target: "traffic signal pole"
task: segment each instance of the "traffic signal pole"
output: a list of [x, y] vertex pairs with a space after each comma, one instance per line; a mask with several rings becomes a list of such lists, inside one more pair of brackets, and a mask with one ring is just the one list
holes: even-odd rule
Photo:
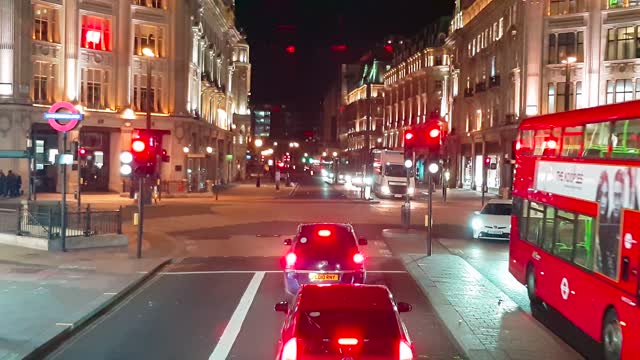
[[432, 205], [432, 201], [433, 191], [432, 187], [433, 183], [433, 175], [431, 171], [427, 171], [428, 175], [428, 209], [427, 244], [427, 256], [432, 256], [432, 227], [433, 223], [432, 216], [433, 218]]
[[483, 164], [483, 175], [482, 192], [482, 206], [484, 206], [485, 202], [485, 197], [487, 185], [487, 178], [488, 172], [487, 165], [485, 164]]
[[143, 223], [144, 215], [143, 217], [144, 209], [143, 196], [144, 180], [144, 176], [139, 176], [138, 181], [139, 188], [138, 201], [138, 219], [137, 254], [137, 258], [141, 258], [142, 247], [143, 229]]

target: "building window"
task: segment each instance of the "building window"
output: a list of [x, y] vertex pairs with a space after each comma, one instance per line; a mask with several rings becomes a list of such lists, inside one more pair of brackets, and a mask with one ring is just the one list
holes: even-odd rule
[[617, 28], [608, 30], [607, 41], [607, 60], [619, 60], [636, 58], [640, 58], [640, 38], [639, 31], [640, 27], [632, 26]]
[[[569, 85], [569, 91], [566, 95], [566, 82], [561, 82], [557, 84], [557, 89], [556, 108], [556, 112], [567, 111], [573, 109], [573, 87], [571, 83]], [[570, 108], [566, 109], [566, 96], [569, 96], [568, 103]]]
[[633, 100], [634, 96], [634, 91], [633, 80], [629, 79], [619, 79], [614, 81], [612, 80], [607, 81], [607, 89], [606, 102], [607, 104], [618, 103]]
[[164, 0], [132, 0], [132, 5], [145, 6], [150, 8], [163, 9], [164, 9]]
[[58, 14], [56, 9], [51, 8], [39, 5], [33, 5], [33, 21], [32, 38], [35, 40], [60, 43], [58, 27]]
[[574, 107], [576, 109], [584, 108], [583, 107], [583, 100], [582, 85], [582, 81], [577, 81], [576, 84], [576, 101]]
[[111, 21], [104, 18], [93, 16], [84, 15], [82, 18], [82, 30], [81, 45], [83, 48], [96, 50], [111, 51]]
[[553, 83], [549, 83], [548, 86], [547, 97], [548, 95], [548, 113], [554, 113], [556, 109], [555, 84]]
[[548, 15], [552, 16], [556, 15], [560, 15], [586, 11], [585, 2], [584, 0], [549, 0], [549, 6]]
[[157, 26], [140, 24], [135, 24], [134, 51], [134, 55], [143, 56], [142, 50], [147, 47], [154, 51], [155, 57], [165, 57], [164, 36], [164, 32], [162, 28]]
[[147, 112], [147, 95], [149, 96], [149, 100], [151, 104], [151, 112], [162, 113], [161, 80], [158, 76], [152, 76], [151, 81], [151, 87], [149, 91], [147, 91], [147, 75], [134, 75], [133, 105], [135, 111], [143, 112]]
[[54, 84], [56, 65], [49, 63], [37, 61], [33, 66], [33, 76], [31, 94], [34, 103], [50, 103], [54, 96], [53, 95]]
[[558, 64], [568, 57], [576, 57], [578, 63], [584, 60], [584, 32], [570, 33], [563, 33], [551, 34], [549, 35], [548, 50], [548, 64]]
[[640, 5], [640, 0], [606, 0], [607, 4], [607, 8], [614, 8], [625, 7], [636, 6]]
[[81, 72], [81, 89], [80, 94], [81, 104], [86, 107], [92, 109], [102, 109], [109, 108], [108, 98], [109, 78], [109, 72], [105, 70], [83, 68]]

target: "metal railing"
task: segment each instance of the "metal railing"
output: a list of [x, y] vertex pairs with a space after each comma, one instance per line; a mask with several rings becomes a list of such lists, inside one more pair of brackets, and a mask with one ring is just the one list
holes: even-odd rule
[[[19, 206], [15, 209], [0, 209], [0, 233], [9, 233], [26, 236], [49, 239], [55, 239], [60, 237], [62, 232], [61, 223], [61, 205], [45, 206], [31, 204], [27, 207]], [[112, 234], [122, 234], [122, 208], [110, 211], [94, 210], [88, 205], [85, 209], [78, 211], [67, 211], [66, 232], [67, 237], [76, 237]]]

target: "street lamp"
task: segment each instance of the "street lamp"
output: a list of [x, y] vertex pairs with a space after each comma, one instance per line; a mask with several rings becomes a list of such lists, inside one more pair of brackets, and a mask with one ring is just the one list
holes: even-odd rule
[[186, 154], [190, 152], [190, 150], [188, 146], [184, 146], [186, 147], [183, 147], [183, 152]]
[[332, 152], [333, 157], [337, 157], [338, 153], [334, 151], [333, 154]]
[[261, 139], [255, 139], [254, 143], [257, 148], [261, 148], [259, 147], [263, 146], [263, 140]]
[[563, 59], [562, 62], [566, 66], [565, 71], [565, 102], [564, 107], [567, 112], [570, 108], [570, 70], [571, 64], [575, 63], [577, 61], [576, 57], [569, 56], [571, 57], [567, 57], [564, 61]]
[[213, 148], [211, 146], [207, 146], [206, 148], [206, 152], [209, 154], [213, 153]]
[[324, 157], [328, 156], [327, 155], [327, 152], [323, 152], [322, 155]]
[[151, 129], [151, 90], [152, 62], [152, 58], [156, 57], [152, 49], [146, 47], [141, 50], [143, 55], [148, 58], [147, 67], [147, 83], [145, 104], [146, 108], [146, 129], [149, 130]]

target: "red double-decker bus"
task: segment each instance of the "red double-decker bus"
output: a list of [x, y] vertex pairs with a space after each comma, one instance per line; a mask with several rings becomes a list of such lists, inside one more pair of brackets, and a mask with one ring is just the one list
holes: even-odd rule
[[629, 102], [541, 116], [524, 120], [520, 126], [516, 148], [516, 165], [513, 194], [514, 202], [511, 233], [509, 270], [526, 287], [533, 306], [543, 302], [557, 310], [584, 332], [603, 345], [605, 359], [640, 359], [640, 287], [640, 101]]

